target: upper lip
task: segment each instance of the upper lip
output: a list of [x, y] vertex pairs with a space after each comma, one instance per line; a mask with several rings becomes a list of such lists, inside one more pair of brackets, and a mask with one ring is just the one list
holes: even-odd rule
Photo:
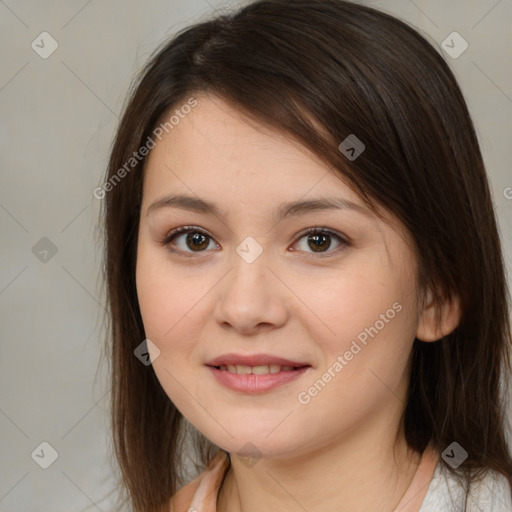
[[310, 366], [309, 363], [294, 361], [269, 354], [263, 354], [245, 355], [230, 353], [228, 354], [221, 355], [209, 361], [205, 364], [209, 366], [232, 365], [260, 366], [273, 364], [283, 366], [290, 366], [295, 367]]

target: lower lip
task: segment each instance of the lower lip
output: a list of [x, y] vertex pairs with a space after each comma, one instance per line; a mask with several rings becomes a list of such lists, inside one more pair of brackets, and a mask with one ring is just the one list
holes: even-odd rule
[[282, 371], [275, 373], [270, 373], [261, 375], [255, 374], [238, 374], [208, 366], [208, 368], [219, 382], [230, 389], [247, 393], [256, 393], [268, 391], [290, 382], [298, 378], [311, 368], [310, 366], [302, 367], [296, 370], [286, 371]]

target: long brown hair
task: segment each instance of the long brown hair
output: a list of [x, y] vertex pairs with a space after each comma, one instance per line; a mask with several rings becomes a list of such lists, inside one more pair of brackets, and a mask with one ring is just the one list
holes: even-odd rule
[[[436, 300], [458, 295], [462, 308], [461, 323], [451, 334], [433, 344], [414, 340], [410, 384], [403, 419], [408, 446], [421, 453], [430, 442], [440, 453], [455, 440], [468, 452], [468, 459], [455, 471], [443, 461], [447, 469], [471, 482], [492, 469], [506, 476], [512, 485], [512, 459], [506, 439], [505, 403], [511, 369], [509, 303], [502, 252], [484, 164], [470, 114], [456, 79], [440, 53], [419, 33], [404, 22], [366, 6], [340, 0], [261, 0], [183, 30], [154, 54], [137, 79], [119, 125], [102, 189], [105, 245], [104, 276], [107, 289], [109, 334], [106, 346], [111, 367], [111, 416], [115, 456], [121, 470], [121, 484], [135, 512], [157, 512], [169, 503], [170, 498], [184, 482], [182, 462], [185, 420], [161, 387], [151, 366], [144, 366], [133, 354], [145, 337], [138, 304], [135, 277], [137, 238], [145, 158], [129, 160], [145, 145], [163, 117], [204, 91], [221, 97], [257, 121], [287, 134], [308, 148], [346, 179], [371, 207], [374, 202], [396, 216], [407, 228], [418, 251], [421, 289], [432, 289]], [[337, 146], [352, 133], [366, 145], [358, 159], [348, 160]], [[215, 453], [215, 446], [199, 436], [194, 437], [203, 468]]]

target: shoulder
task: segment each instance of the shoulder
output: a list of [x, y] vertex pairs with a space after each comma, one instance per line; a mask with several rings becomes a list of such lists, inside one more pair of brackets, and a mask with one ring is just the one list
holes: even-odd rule
[[498, 472], [488, 471], [483, 478], [478, 481], [472, 482], [468, 493], [462, 484], [439, 462], [419, 512], [437, 512], [441, 510], [453, 512], [512, 512], [512, 490], [506, 478]]
[[468, 501], [475, 511], [482, 510], [486, 511], [507, 512], [512, 512], [512, 490], [507, 480], [502, 474], [492, 471], [490, 471], [482, 480], [471, 485]]
[[186, 485], [173, 495], [170, 501], [169, 512], [188, 512], [191, 510], [209, 512], [215, 512], [216, 506], [217, 495], [226, 471], [229, 466], [229, 460], [225, 452], [220, 451], [210, 462], [207, 468], [191, 482]]

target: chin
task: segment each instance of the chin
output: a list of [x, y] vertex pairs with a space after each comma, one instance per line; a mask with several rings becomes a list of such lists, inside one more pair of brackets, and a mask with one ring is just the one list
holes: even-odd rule
[[296, 442], [292, 444], [290, 438], [282, 439], [276, 435], [272, 434], [268, 437], [268, 428], [265, 431], [259, 432], [249, 429], [242, 430], [246, 433], [242, 436], [236, 436], [234, 429], [230, 431], [235, 437], [231, 437], [225, 433], [221, 437], [215, 436], [207, 436], [213, 443], [229, 453], [232, 457], [236, 456], [258, 460], [262, 458], [275, 459], [287, 458], [298, 455], [296, 451], [298, 447]]

